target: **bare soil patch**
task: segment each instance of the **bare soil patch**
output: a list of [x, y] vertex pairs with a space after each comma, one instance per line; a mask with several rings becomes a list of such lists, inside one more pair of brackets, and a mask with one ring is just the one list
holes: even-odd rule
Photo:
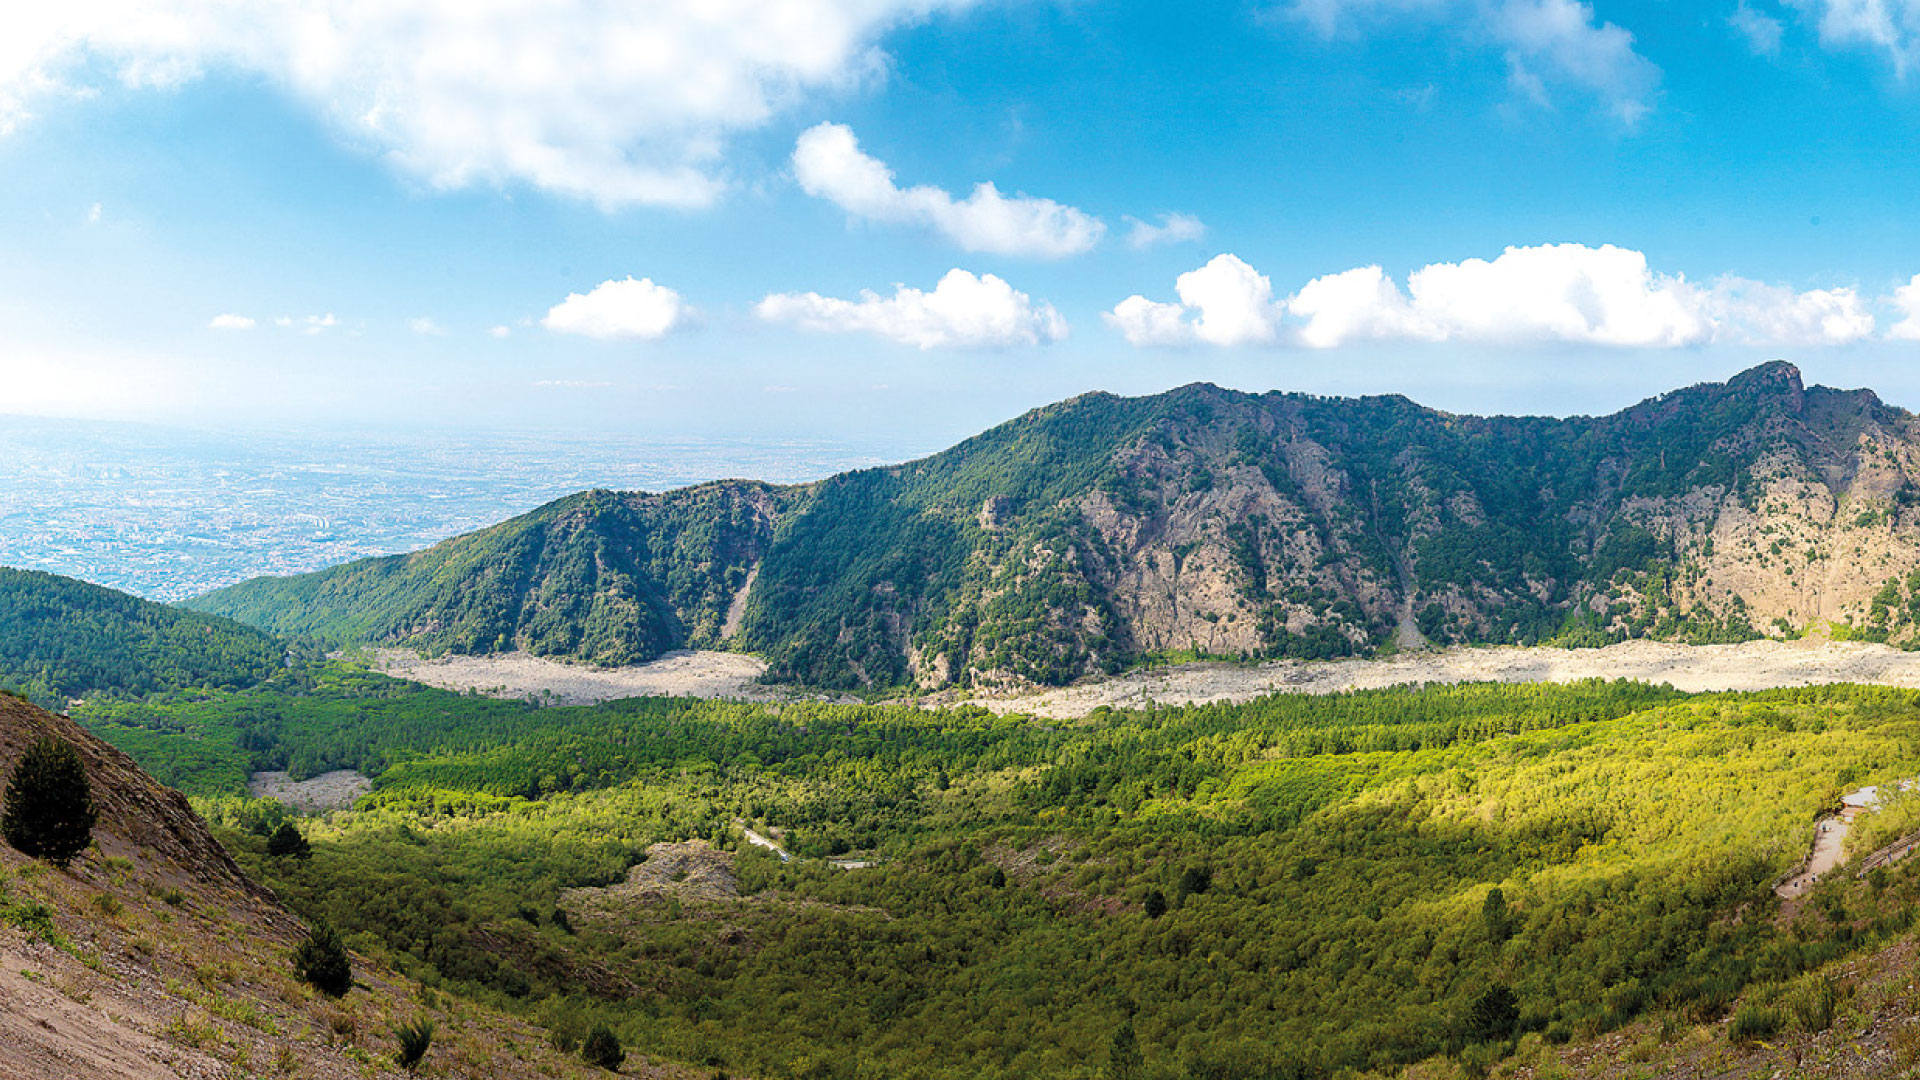
[[677, 651], [645, 664], [608, 668], [580, 666], [518, 652], [488, 655], [453, 655], [428, 659], [404, 650], [388, 649], [375, 652], [373, 666], [384, 673], [445, 689], [476, 692], [500, 698], [533, 699], [560, 705], [584, 705], [640, 696], [682, 696], [780, 702], [795, 697], [792, 692], [756, 682], [768, 667], [757, 658], [743, 654], [713, 651]]
[[334, 770], [303, 781], [294, 781], [286, 771], [269, 771], [253, 773], [249, 781], [249, 791], [254, 797], [272, 799], [303, 813], [310, 813], [349, 808], [361, 796], [371, 791], [372, 781], [356, 770]]

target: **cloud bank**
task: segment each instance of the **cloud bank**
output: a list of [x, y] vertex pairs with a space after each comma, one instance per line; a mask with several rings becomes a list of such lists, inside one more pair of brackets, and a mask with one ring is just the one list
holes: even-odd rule
[[[1705, 286], [1651, 270], [1643, 253], [1610, 245], [1562, 244], [1509, 248], [1497, 258], [1431, 264], [1409, 274], [1404, 289], [1377, 265], [1316, 277], [1285, 298], [1275, 299], [1270, 280], [1234, 254], [1223, 254], [1176, 279], [1177, 302], [1159, 302], [1135, 294], [1103, 316], [1133, 345], [1144, 346], [1285, 344], [1311, 348], [1333, 348], [1360, 341], [1447, 341], [1501, 345], [1560, 343], [1639, 348], [1673, 348], [1722, 344], [1815, 346], [1850, 344], [1873, 336], [1877, 324], [1868, 303], [1851, 287], [1804, 291], [1728, 275]], [[1890, 300], [1910, 317], [1889, 335], [1920, 334], [1920, 277]]]
[[714, 200], [726, 184], [721, 152], [729, 134], [753, 129], [814, 92], [850, 89], [885, 72], [877, 42], [888, 30], [971, 5], [973, 0], [499, 0], [467, 5], [428, 0], [275, 0], [71, 0], [55, 5], [11, 4], [0, 17], [0, 133], [11, 129], [45, 100], [91, 93], [102, 69], [127, 88], [172, 87], [216, 70], [263, 78], [408, 174], [441, 188], [522, 183], [610, 208], [634, 204], [701, 206]]
[[1069, 333], [1065, 322], [1051, 304], [1035, 301], [993, 274], [975, 275], [958, 267], [945, 274], [931, 292], [899, 285], [891, 298], [864, 290], [857, 301], [828, 297], [815, 292], [769, 294], [756, 307], [756, 314], [765, 321], [791, 325], [806, 331], [836, 333], [864, 332], [924, 350], [947, 347], [987, 348], [1037, 345], [1062, 339]]

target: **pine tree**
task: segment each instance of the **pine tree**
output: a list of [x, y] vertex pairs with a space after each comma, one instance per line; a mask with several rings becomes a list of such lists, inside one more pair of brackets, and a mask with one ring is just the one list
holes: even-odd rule
[[1466, 1018], [1467, 1035], [1474, 1041], [1495, 1041], [1507, 1039], [1514, 1033], [1519, 1021], [1518, 1002], [1513, 992], [1504, 985], [1495, 983], [1477, 997], [1470, 1006]]
[[293, 962], [296, 973], [305, 981], [328, 996], [341, 997], [351, 988], [353, 980], [350, 958], [337, 932], [323, 922], [315, 926], [293, 952]]
[[626, 1056], [617, 1036], [605, 1024], [596, 1026], [583, 1042], [581, 1051], [583, 1059], [589, 1063], [611, 1071], [618, 1071]]
[[283, 822], [268, 839], [267, 850], [269, 855], [277, 857], [291, 856], [303, 860], [311, 857], [311, 847], [298, 828], [290, 822]]
[[64, 741], [49, 737], [33, 742], [16, 766], [4, 795], [4, 811], [0, 813], [0, 831], [14, 848], [29, 856], [42, 857], [63, 866], [90, 845], [92, 829], [97, 819], [85, 767], [75, 747]]

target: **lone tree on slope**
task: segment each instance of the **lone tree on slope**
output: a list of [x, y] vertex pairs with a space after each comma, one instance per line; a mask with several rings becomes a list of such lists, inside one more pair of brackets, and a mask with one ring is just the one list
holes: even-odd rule
[[49, 736], [33, 743], [17, 764], [4, 794], [4, 810], [0, 812], [0, 829], [9, 844], [28, 856], [41, 857], [63, 867], [88, 847], [97, 817], [84, 764], [72, 744]]
[[351, 960], [337, 932], [322, 922], [310, 930], [308, 937], [297, 946], [293, 954], [293, 963], [297, 974], [305, 981], [326, 995], [337, 998], [346, 994], [353, 984]]

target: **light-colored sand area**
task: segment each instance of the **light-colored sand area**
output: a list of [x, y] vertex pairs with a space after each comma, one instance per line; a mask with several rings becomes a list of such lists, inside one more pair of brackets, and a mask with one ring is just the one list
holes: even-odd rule
[[677, 650], [649, 663], [613, 668], [598, 668], [569, 664], [518, 652], [483, 656], [455, 655], [427, 659], [403, 650], [387, 649], [373, 653], [373, 666], [382, 672], [440, 688], [481, 693], [502, 698], [535, 698], [555, 704], [579, 705], [640, 696], [686, 696], [764, 701], [791, 700], [795, 695], [780, 688], [755, 683], [768, 666], [757, 658], [737, 653]]
[[[970, 702], [1000, 713], [1018, 712], [1058, 719], [1080, 718], [1096, 708], [1223, 701], [1238, 703], [1278, 692], [1327, 693], [1401, 685], [1473, 682], [1566, 682], [1596, 678], [1668, 683], [1683, 691], [1750, 690], [1849, 682], [1920, 688], [1920, 655], [1870, 643], [1756, 641], [1734, 645], [1695, 646], [1638, 641], [1597, 649], [1482, 647], [1415, 652], [1378, 660], [1276, 661], [1258, 664], [1198, 663], [1145, 671], [1030, 694], [959, 697], [946, 692], [922, 700], [929, 705]], [[675, 652], [647, 664], [605, 669], [572, 665], [518, 653], [425, 659], [397, 649], [375, 653], [375, 666], [387, 673], [443, 688], [567, 704], [587, 704], [644, 694], [784, 702], [801, 697], [795, 692], [755, 682], [767, 667], [755, 657], [725, 652]]]
[[1570, 682], [1588, 678], [1623, 679], [1670, 684], [1683, 691], [1752, 690], [1848, 682], [1920, 688], [1920, 654], [1867, 643], [1754, 641], [1735, 645], [1702, 646], [1636, 641], [1595, 649], [1500, 647], [1459, 648], [1404, 654], [1381, 660], [1277, 661], [1257, 665], [1195, 664], [1118, 676], [1101, 682], [976, 703], [999, 712], [1023, 712], [1055, 718], [1077, 718], [1102, 705], [1114, 707], [1223, 701], [1238, 703], [1276, 692], [1327, 693], [1410, 684], [1445, 684], [1465, 682]]
[[350, 807], [358, 798], [371, 790], [371, 780], [355, 770], [335, 770], [301, 781], [294, 781], [286, 771], [255, 772], [249, 780], [249, 791], [254, 797], [274, 799], [297, 811], [310, 813]]

